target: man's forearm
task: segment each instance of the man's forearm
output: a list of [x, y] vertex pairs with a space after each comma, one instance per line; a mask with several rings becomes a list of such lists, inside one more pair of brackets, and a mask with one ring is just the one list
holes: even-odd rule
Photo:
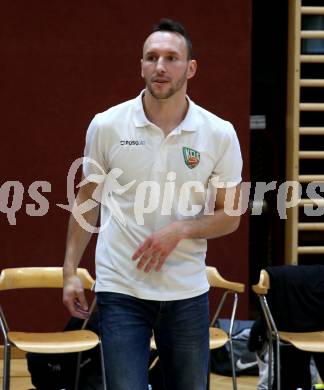
[[[84, 252], [90, 240], [92, 233], [87, 231], [77, 222], [72, 214], [71, 214], [69, 222], [67, 238], [66, 250], [64, 264], [64, 277], [68, 277], [74, 275]], [[91, 226], [96, 226], [97, 221], [99, 212], [99, 205], [97, 207], [91, 210], [84, 214], [84, 217]]]
[[239, 225], [240, 217], [228, 216], [223, 210], [219, 210], [210, 216], [206, 215], [196, 219], [177, 221], [162, 228], [152, 234], [137, 248], [132, 257], [134, 261], [140, 259], [137, 264], [137, 268], [149, 272], [153, 269], [160, 271], [169, 254], [173, 251], [181, 239], [204, 239], [220, 237], [235, 231]]
[[238, 228], [240, 221], [240, 216], [230, 216], [225, 213], [224, 210], [216, 210], [213, 215], [205, 215], [199, 218], [195, 219], [180, 221], [176, 222], [177, 227], [179, 230], [182, 239], [204, 239], [215, 238], [223, 236], [229, 234], [233, 232]]
[[240, 210], [240, 184], [236, 185], [238, 186], [226, 188], [218, 188], [217, 193], [214, 212], [213, 215], [204, 215], [199, 218], [190, 220], [180, 221], [179, 226], [182, 236], [181, 238], [189, 238], [193, 239], [197, 238], [206, 239], [220, 237], [234, 232], [239, 226], [240, 220], [240, 216], [230, 215], [230, 212], [236, 210], [236, 211]]

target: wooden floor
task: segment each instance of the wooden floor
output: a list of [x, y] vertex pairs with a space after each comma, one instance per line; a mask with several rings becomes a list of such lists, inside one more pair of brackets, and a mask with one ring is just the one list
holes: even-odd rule
[[[21, 358], [12, 360], [11, 381], [11, 390], [28, 390], [34, 388], [31, 382], [25, 359]], [[215, 389], [220, 390], [231, 390], [232, 388], [231, 378], [212, 374], [211, 383], [211, 390]], [[255, 390], [257, 383], [257, 377], [241, 376], [243, 377], [238, 377], [238, 390]], [[2, 389], [2, 372], [3, 362], [4, 361], [0, 360], [0, 389]]]
[[[21, 359], [12, 359], [11, 376], [11, 390], [22, 390], [33, 389], [33, 386], [31, 382], [29, 373], [27, 369], [26, 359], [19, 358]], [[0, 388], [2, 388], [3, 366], [3, 360], [0, 360], [0, 370], [1, 368], [0, 379], [1, 379], [0, 384], [1, 384]]]

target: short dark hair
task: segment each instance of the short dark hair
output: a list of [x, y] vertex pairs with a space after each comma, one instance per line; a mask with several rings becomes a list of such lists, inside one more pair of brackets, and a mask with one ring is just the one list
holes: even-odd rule
[[192, 43], [190, 38], [187, 32], [183, 26], [183, 25], [176, 21], [166, 18], [162, 18], [159, 22], [159, 23], [153, 26], [152, 32], [162, 31], [171, 32], [177, 33], [184, 37], [184, 38], [186, 42], [188, 54], [188, 60], [192, 59], [193, 55]]

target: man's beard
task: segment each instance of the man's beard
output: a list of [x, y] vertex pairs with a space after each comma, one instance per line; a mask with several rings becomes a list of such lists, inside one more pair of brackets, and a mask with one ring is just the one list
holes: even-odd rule
[[163, 92], [157, 92], [152, 88], [152, 84], [151, 84], [147, 82], [146, 83], [147, 88], [152, 96], [157, 99], [167, 99], [173, 95], [180, 90], [183, 86], [187, 79], [187, 71], [185, 71], [182, 77], [177, 81], [175, 85], [171, 85], [169, 89], [167, 91]]

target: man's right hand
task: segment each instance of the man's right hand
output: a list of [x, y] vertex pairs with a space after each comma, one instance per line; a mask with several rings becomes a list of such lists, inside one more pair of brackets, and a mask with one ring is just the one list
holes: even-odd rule
[[80, 279], [77, 275], [72, 275], [74, 276], [64, 277], [63, 299], [63, 303], [68, 309], [72, 316], [83, 319], [87, 319], [89, 316], [88, 306], [83, 287], [82, 283]]

